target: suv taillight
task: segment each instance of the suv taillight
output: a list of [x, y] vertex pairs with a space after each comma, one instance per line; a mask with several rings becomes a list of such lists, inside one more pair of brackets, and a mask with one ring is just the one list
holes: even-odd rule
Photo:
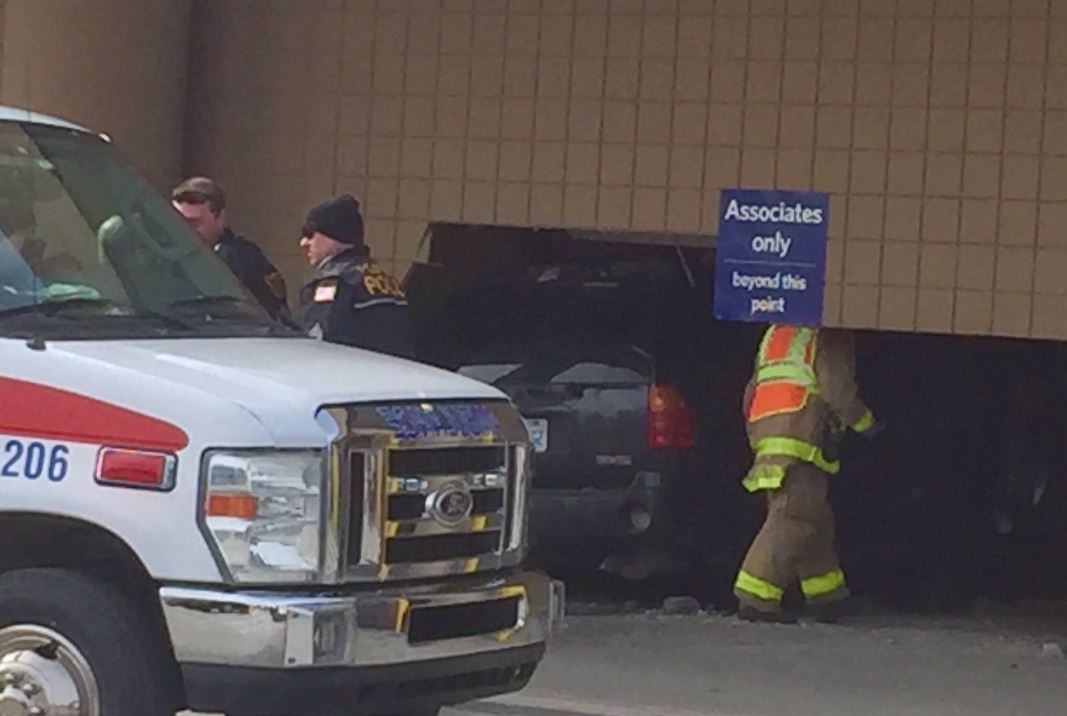
[[672, 449], [686, 449], [694, 447], [694, 429], [692, 412], [675, 387], [669, 385], [658, 384], [651, 386], [648, 396], [648, 447], [653, 450]]

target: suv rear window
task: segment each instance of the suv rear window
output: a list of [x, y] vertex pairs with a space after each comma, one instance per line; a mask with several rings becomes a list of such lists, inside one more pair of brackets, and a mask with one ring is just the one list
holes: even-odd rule
[[[440, 327], [442, 339], [431, 341], [437, 347], [435, 361], [470, 377], [492, 384], [515, 382], [547, 384], [628, 384], [646, 382], [653, 373], [651, 361], [646, 352], [654, 337], [647, 310], [618, 288], [604, 288], [568, 290], [524, 290], [520, 286], [513, 289], [468, 291], [456, 300]], [[484, 311], [486, 304], [493, 307], [491, 312]]]

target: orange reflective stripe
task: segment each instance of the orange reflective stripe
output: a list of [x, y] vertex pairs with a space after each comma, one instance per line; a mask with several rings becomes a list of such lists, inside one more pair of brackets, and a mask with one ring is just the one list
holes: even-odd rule
[[774, 326], [769, 329], [760, 358], [760, 365], [787, 359], [789, 351], [797, 332], [795, 328]]
[[756, 387], [749, 409], [749, 421], [755, 421], [775, 415], [796, 412], [805, 407], [809, 391], [805, 386], [789, 382], [762, 383]]
[[817, 332], [813, 329], [784, 326], [772, 326], [765, 334], [759, 350], [755, 379], [756, 386], [748, 409], [748, 421], [753, 422], [772, 416], [797, 412], [805, 408], [810, 395], [820, 393], [813, 366], [817, 342]]
[[764, 367], [768, 365], [782, 363], [802, 363], [813, 367], [817, 345], [817, 331], [806, 328], [798, 328], [786, 326], [772, 326], [765, 334], [760, 346], [757, 357], [757, 367]]

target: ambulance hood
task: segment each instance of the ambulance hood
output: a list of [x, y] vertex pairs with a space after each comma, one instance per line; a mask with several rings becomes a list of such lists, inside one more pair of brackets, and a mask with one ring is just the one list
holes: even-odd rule
[[195, 427], [210, 424], [212, 432], [231, 432], [228, 440], [236, 439], [228, 424], [239, 412], [250, 414], [272, 438], [274, 446], [307, 446], [323, 440], [323, 428], [316, 421], [317, 410], [325, 405], [421, 400], [506, 400], [504, 395], [492, 387], [446, 371], [376, 353], [299, 338], [235, 338], [221, 339], [140, 340], [96, 342], [51, 342], [48, 349], [69, 380], [74, 370], [83, 377], [71, 386], [99, 385], [95, 393], [107, 395], [132, 408], [143, 410], [166, 420]]

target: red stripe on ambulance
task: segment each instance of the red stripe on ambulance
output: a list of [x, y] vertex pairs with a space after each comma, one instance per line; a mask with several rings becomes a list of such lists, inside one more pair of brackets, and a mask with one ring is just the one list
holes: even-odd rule
[[0, 433], [49, 440], [96, 444], [165, 452], [176, 452], [186, 447], [189, 441], [185, 432], [176, 426], [144, 414], [86, 396], [40, 384], [4, 378], [0, 378]]

